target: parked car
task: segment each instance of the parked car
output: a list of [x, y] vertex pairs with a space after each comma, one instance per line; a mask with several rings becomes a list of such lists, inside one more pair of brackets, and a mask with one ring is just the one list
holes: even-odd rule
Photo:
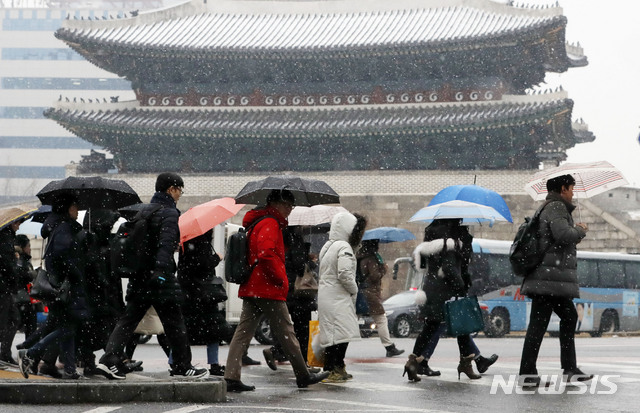
[[423, 328], [423, 321], [420, 317], [420, 311], [419, 307], [415, 302], [415, 298], [417, 290], [409, 290], [393, 295], [382, 303], [386, 313], [390, 332], [396, 337], [401, 338], [409, 337], [413, 333], [418, 333]]

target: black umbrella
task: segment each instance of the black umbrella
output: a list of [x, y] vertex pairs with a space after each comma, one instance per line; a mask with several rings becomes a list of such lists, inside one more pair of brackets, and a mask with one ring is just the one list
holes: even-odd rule
[[51, 214], [52, 210], [52, 206], [50, 205], [42, 205], [37, 209], [30, 213], [31, 221], [34, 222], [40, 223], [44, 223], [47, 217]]
[[237, 203], [264, 205], [268, 194], [273, 190], [287, 190], [293, 193], [295, 198], [296, 206], [310, 206], [322, 204], [326, 204], [339, 203], [339, 196], [325, 181], [301, 178], [296, 176], [286, 175], [279, 176], [270, 176], [262, 180], [248, 182], [235, 198]]
[[119, 208], [118, 211], [124, 219], [131, 220], [139, 212], [149, 207], [152, 204], [146, 203], [138, 203]]
[[36, 194], [43, 204], [52, 205], [60, 195], [75, 195], [78, 199], [78, 209], [82, 210], [97, 209], [110, 209], [114, 210], [125, 206], [142, 202], [137, 194], [125, 181], [98, 177], [72, 177], [61, 180], [52, 181]]

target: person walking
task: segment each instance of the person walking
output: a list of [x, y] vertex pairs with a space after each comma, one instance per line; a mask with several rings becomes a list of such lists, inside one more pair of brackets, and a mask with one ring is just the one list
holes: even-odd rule
[[363, 281], [359, 286], [366, 300], [369, 312], [375, 322], [380, 340], [386, 351], [386, 357], [392, 357], [403, 354], [404, 350], [396, 348], [395, 344], [391, 341], [386, 313], [382, 304], [381, 287], [382, 279], [388, 270], [388, 266], [384, 262], [378, 251], [379, 245], [379, 240], [367, 240], [362, 242], [362, 246], [358, 252], [358, 267], [362, 275]]
[[17, 257], [14, 245], [15, 241], [16, 233], [20, 225], [24, 220], [25, 211], [18, 208], [11, 208], [0, 213], [0, 363], [16, 366], [18, 364], [13, 358], [11, 353], [12, 343], [18, 327], [19, 319], [19, 313], [13, 297], [19, 288], [18, 283], [18, 278]]
[[40, 302], [32, 302], [28, 292], [28, 286], [35, 278], [35, 271], [31, 262], [31, 246], [29, 238], [23, 234], [17, 234], [15, 240], [15, 250], [18, 255], [17, 263], [18, 281], [17, 292], [15, 296], [15, 300], [20, 316], [20, 323], [24, 331], [25, 337], [31, 335], [37, 328], [37, 311], [43, 311], [44, 305]]
[[225, 366], [219, 364], [219, 344], [221, 340], [230, 341], [233, 334], [233, 329], [226, 320], [224, 310], [219, 308], [220, 298], [213, 294], [213, 289], [217, 282], [222, 289], [223, 280], [215, 276], [215, 268], [221, 261], [220, 255], [215, 252], [212, 246], [213, 234], [213, 228], [205, 233], [184, 242], [182, 248], [179, 249], [178, 280], [185, 295], [185, 301], [183, 308], [190, 345], [206, 345], [207, 362], [210, 366], [210, 374], [216, 376], [224, 376]]
[[530, 319], [523, 347], [519, 373], [523, 379], [523, 385], [535, 387], [541, 384], [536, 365], [541, 344], [553, 311], [560, 317], [559, 337], [561, 367], [568, 383], [574, 378], [579, 381], [587, 381], [594, 377], [583, 373], [577, 366], [575, 344], [575, 333], [578, 317], [573, 298], [579, 298], [579, 288], [577, 274], [577, 245], [586, 235], [588, 228], [583, 222], [575, 224], [571, 214], [575, 207], [572, 203], [575, 180], [571, 175], [565, 175], [547, 180], [546, 185], [548, 194], [539, 217], [538, 237], [541, 249], [546, 251], [539, 267], [525, 277], [520, 292], [532, 299]]
[[96, 366], [94, 351], [105, 349], [110, 335], [124, 310], [124, 302], [122, 296], [122, 280], [111, 271], [110, 252], [110, 242], [113, 235], [111, 231], [113, 226], [120, 217], [119, 213], [106, 209], [96, 209], [85, 214], [83, 226], [88, 235], [88, 247], [85, 271], [85, 281], [86, 292], [89, 309], [89, 318], [81, 324], [77, 336], [77, 348], [78, 362], [82, 364], [83, 370], [83, 375], [87, 376], [99, 374]]
[[149, 224], [150, 250], [143, 252], [144, 265], [142, 270], [129, 280], [126, 297], [127, 302], [124, 314], [119, 320], [110, 336], [106, 349], [97, 367], [106, 378], [119, 380], [126, 379], [124, 363], [125, 357], [125, 348], [138, 324], [151, 306], [157, 311], [171, 346], [174, 364], [170, 366], [172, 375], [188, 378], [201, 378], [209, 376], [209, 370], [193, 367], [191, 363], [192, 356], [181, 307], [184, 297], [175, 276], [176, 268], [174, 254], [179, 244], [179, 233], [178, 220], [180, 213], [176, 205], [183, 193], [184, 181], [177, 173], [160, 173], [156, 179], [155, 192], [151, 200], [151, 204], [158, 204], [162, 207], [151, 215]]
[[[407, 374], [410, 381], [420, 381], [419, 372], [423, 372], [429, 376], [438, 376], [440, 372], [432, 370], [428, 364], [429, 358], [433, 352], [444, 327], [444, 303], [454, 296], [465, 296], [471, 284], [468, 268], [472, 251], [472, 238], [467, 227], [462, 226], [459, 219], [435, 219], [425, 230], [424, 242], [417, 246], [413, 253], [416, 269], [423, 272], [422, 300], [417, 300], [424, 318], [424, 326], [414, 343], [413, 353], [409, 355], [403, 375]], [[469, 379], [480, 379], [480, 375], [474, 372], [471, 362], [475, 360], [479, 370], [486, 371], [499, 357], [494, 355], [487, 359], [481, 356], [470, 335], [457, 336], [460, 358], [458, 369], [458, 379], [463, 372]]]
[[353, 377], [346, 370], [346, 366], [344, 361], [349, 342], [360, 340], [360, 331], [355, 307], [358, 288], [356, 281], [356, 271], [357, 263], [354, 251], [360, 245], [367, 223], [366, 218], [358, 214], [343, 212], [335, 215], [332, 220], [329, 235], [329, 239], [322, 248], [319, 257], [319, 278], [318, 301], [319, 337], [320, 344], [324, 349], [324, 371], [330, 373], [327, 382], [343, 382]]
[[248, 233], [248, 261], [254, 264], [249, 280], [240, 285], [238, 294], [243, 301], [240, 319], [229, 348], [224, 377], [227, 384], [227, 391], [238, 392], [255, 390], [255, 386], [247, 385], [241, 382], [241, 360], [249, 345], [261, 316], [266, 315], [274, 337], [280, 344], [292, 366], [298, 387], [303, 388], [319, 382], [328, 376], [328, 373], [310, 373], [300, 349], [286, 304], [289, 284], [285, 267], [285, 249], [282, 231], [287, 225], [287, 219], [295, 204], [295, 199], [291, 191], [283, 190], [271, 190], [266, 199], [266, 207], [257, 207], [246, 213], [242, 222], [245, 228], [255, 224]]
[[84, 282], [85, 257], [87, 252], [86, 238], [81, 225], [77, 222], [78, 212], [77, 200], [74, 195], [61, 195], [52, 205], [52, 211], [43, 224], [41, 235], [48, 240], [44, 256], [45, 265], [53, 284], [61, 286], [62, 294], [52, 302], [48, 303], [49, 313], [45, 326], [41, 332], [42, 338], [28, 349], [18, 350], [21, 374], [26, 378], [36, 369], [36, 362], [42, 358], [49, 347], [59, 343], [60, 358], [64, 365], [63, 379], [79, 379], [83, 377], [76, 371], [76, 333], [80, 324], [88, 318], [88, 312]]

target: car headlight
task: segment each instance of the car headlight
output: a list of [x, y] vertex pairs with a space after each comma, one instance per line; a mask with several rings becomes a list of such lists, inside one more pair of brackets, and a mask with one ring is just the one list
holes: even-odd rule
[[387, 310], [386, 312], [385, 310], [385, 315], [388, 316], [393, 314], [394, 312], [394, 310]]

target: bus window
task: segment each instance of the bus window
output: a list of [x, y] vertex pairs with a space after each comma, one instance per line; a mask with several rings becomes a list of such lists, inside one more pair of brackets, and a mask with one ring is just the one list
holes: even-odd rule
[[507, 255], [500, 255], [486, 254], [485, 256], [489, 264], [490, 272], [489, 274], [490, 284], [496, 288], [500, 288], [508, 286], [514, 283], [513, 275], [511, 265]]
[[600, 280], [600, 288], [625, 288], [624, 271], [624, 263], [619, 261], [603, 260], [598, 263], [598, 267]]
[[588, 260], [578, 260], [577, 269], [578, 279], [580, 287], [598, 287], [598, 269], [596, 261]]
[[640, 289], [640, 263], [636, 262], [626, 262], [625, 267], [626, 283], [625, 288], [632, 289]]

